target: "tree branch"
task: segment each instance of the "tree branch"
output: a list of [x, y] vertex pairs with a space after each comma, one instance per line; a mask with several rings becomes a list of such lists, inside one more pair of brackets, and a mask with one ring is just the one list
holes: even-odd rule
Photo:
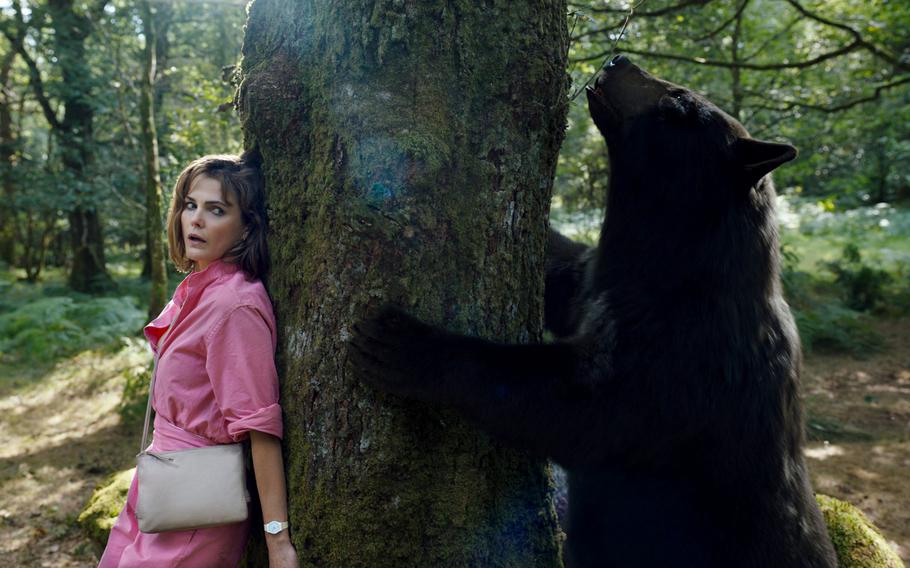
[[[694, 5], [704, 6], [714, 0], [681, 0], [680, 3], [649, 11], [636, 12], [636, 16], [647, 17], [657, 17], [685, 9]], [[619, 8], [613, 8], [609, 7], [595, 8], [587, 4], [582, 4], [570, 3], [568, 7], [594, 13], [601, 13], [624, 14], [629, 12], [629, 7]]]
[[[707, 66], [727, 68], [749, 69], [759, 71], [774, 71], [786, 69], [801, 69], [810, 67], [827, 60], [835, 58], [862, 47], [859, 42], [855, 41], [838, 49], [805, 61], [789, 63], [767, 64], [759, 64], [743, 62], [738, 63], [672, 54], [646, 51], [626, 47], [622, 51], [627, 53], [662, 59], [672, 60]], [[604, 57], [611, 51], [607, 50], [594, 55], [574, 59], [570, 59], [570, 63], [575, 63], [599, 59]]]
[[36, 98], [49, 125], [55, 130], [63, 130], [62, 124], [59, 120], [46, 94], [40, 72], [35, 61], [25, 48], [23, 38], [25, 31], [25, 25], [22, 17], [21, 6], [19, 2], [13, 2], [16, 15], [16, 32], [14, 36], [4, 25], [2, 32], [11, 44], [13, 48], [20, 56], [27, 66], [29, 74], [29, 81]]
[[[677, 4], [665, 7], [660, 9], [648, 11], [635, 12], [635, 18], [643, 17], [648, 18], [658, 17], [683, 10], [694, 5], [703, 6], [714, 0], [684, 0]], [[581, 10], [582, 12], [587, 11], [597, 13], [624, 14], [628, 14], [629, 8], [594, 8], [577, 4], [570, 4], [571, 7]], [[622, 23], [587, 31], [571, 38], [572, 41], [585, 37], [611, 31], [622, 27]]]
[[703, 35], [690, 39], [696, 42], [704, 41], [713, 37], [728, 27], [732, 23], [742, 16], [743, 13], [749, 2], [749, 0], [742, 0], [733, 15], [722, 23], [722, 24], [713, 30]]
[[[859, 105], [865, 103], [877, 100], [880, 98], [883, 91], [902, 85], [910, 83], [910, 75], [897, 80], [877, 86], [874, 90], [872, 94], [866, 96], [836, 104], [832, 106], [821, 105], [817, 105], [795, 101], [776, 101], [772, 100], [773, 103], [780, 103], [780, 106], [755, 104], [750, 107], [779, 112], [787, 112], [796, 108], [811, 110], [826, 113], [837, 113]], [[767, 101], [768, 98], [766, 93], [760, 93], [750, 92], [749, 95]]]
[[854, 43], [859, 45], [899, 69], [904, 70], [910, 69], [907, 65], [901, 62], [892, 54], [886, 53], [881, 49], [867, 41], [863, 37], [858, 31], [848, 25], [830, 20], [812, 12], [805, 8], [796, 0], [785, 0], [795, 9], [805, 17], [820, 23], [849, 33], [854, 39]]

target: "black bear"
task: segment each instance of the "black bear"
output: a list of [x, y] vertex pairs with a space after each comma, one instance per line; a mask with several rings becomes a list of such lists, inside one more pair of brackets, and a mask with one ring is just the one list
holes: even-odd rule
[[559, 339], [547, 344], [509, 345], [448, 333], [390, 307], [356, 325], [350, 356], [353, 372], [378, 387], [403, 396], [450, 405], [505, 442], [551, 458], [568, 470], [569, 496], [566, 561], [571, 567], [835, 567], [835, 555], [809, 482], [802, 451], [803, 429], [799, 388], [800, 346], [792, 316], [781, 294], [774, 190], [767, 173], [796, 156], [794, 147], [755, 140], [735, 120], [693, 91], [653, 77], [620, 55], [604, 68], [587, 94], [591, 116], [607, 142], [611, 168], [606, 217], [597, 249], [589, 249], [551, 232], [545, 298], [546, 324]]

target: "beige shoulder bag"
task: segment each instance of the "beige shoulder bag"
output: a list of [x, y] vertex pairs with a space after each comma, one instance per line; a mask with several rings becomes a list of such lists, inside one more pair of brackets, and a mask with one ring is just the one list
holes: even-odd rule
[[210, 527], [243, 521], [247, 518], [249, 495], [247, 491], [244, 454], [242, 443], [219, 445], [167, 452], [146, 452], [153, 392], [157, 367], [157, 356], [152, 376], [140, 452], [137, 457], [138, 495], [136, 513], [140, 531], [149, 533]]

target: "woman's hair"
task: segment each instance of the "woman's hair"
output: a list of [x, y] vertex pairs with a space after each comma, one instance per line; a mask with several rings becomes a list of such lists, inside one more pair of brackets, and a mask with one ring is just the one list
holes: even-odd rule
[[222, 199], [235, 198], [241, 211], [246, 235], [242, 240], [225, 254], [224, 260], [239, 265], [250, 278], [263, 278], [268, 271], [267, 222], [263, 177], [259, 165], [259, 153], [254, 150], [241, 155], [211, 155], [198, 158], [181, 172], [174, 187], [167, 219], [167, 229], [169, 253], [178, 270], [185, 272], [193, 270], [195, 262], [187, 258], [181, 219], [181, 215], [186, 206], [186, 199], [194, 182], [201, 176], [208, 177], [221, 183]]

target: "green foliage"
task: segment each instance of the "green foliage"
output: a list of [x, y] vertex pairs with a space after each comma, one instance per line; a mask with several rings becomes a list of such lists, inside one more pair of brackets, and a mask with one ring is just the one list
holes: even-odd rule
[[783, 269], [781, 277], [786, 297], [793, 311], [804, 351], [808, 353], [815, 351], [849, 353], [855, 357], [862, 358], [884, 349], [884, 339], [871, 327], [871, 318], [843, 304], [836, 284], [824, 279], [820, 275], [799, 270], [800, 256], [793, 246], [784, 244], [782, 248]]
[[826, 263], [826, 268], [834, 274], [836, 282], [842, 290], [843, 297], [846, 305], [850, 308], [859, 311], [868, 311], [884, 304], [886, 286], [891, 282], [892, 278], [890, 274], [884, 270], [863, 263], [860, 251], [857, 245], [849, 242], [844, 248], [840, 259]]
[[871, 318], [836, 303], [816, 303], [810, 307], [793, 310], [804, 349], [808, 353], [815, 351], [848, 353], [858, 358], [863, 358], [880, 351], [884, 349], [884, 340], [871, 326]]
[[144, 323], [145, 315], [132, 297], [73, 298], [65, 296], [38, 299], [0, 315], [0, 357], [14, 360], [23, 359], [43, 362], [83, 350], [112, 344], [122, 337], [134, 335]]
[[[910, 54], [910, 3], [843, 0], [835, 2], [805, 1], [800, 4], [822, 19], [807, 18], [787, 2], [742, 2], [738, 0], [715, 0], [707, 4], [661, 0], [650, 0], [637, 6], [624, 35], [617, 38], [631, 4], [617, 1], [570, 3], [570, 71], [573, 92], [579, 93], [570, 110], [569, 126], [557, 172], [557, 194], [568, 208], [601, 206], [608, 175], [603, 144], [588, 118], [582, 87], [613, 54], [613, 45], [653, 74], [697, 90], [744, 123], [755, 138], [785, 138], [800, 149], [800, 158], [774, 174], [780, 187], [799, 188], [803, 194], [831, 198], [840, 206], [890, 202], [910, 194], [910, 84], [906, 81]], [[852, 36], [840, 26], [850, 26], [866, 45], [851, 44]], [[843, 55], [827, 57], [841, 49]]]
[[151, 378], [152, 368], [133, 369], [126, 374], [125, 381], [120, 403], [118, 407], [118, 413], [121, 417], [123, 424], [128, 425], [142, 424], [146, 410]]
[[555, 204], [551, 206], [550, 217], [550, 223], [553, 228], [569, 238], [592, 246], [596, 245], [604, 216], [604, 210], [600, 208], [588, 208], [577, 211], [568, 205]]
[[[110, 0], [102, 11], [89, 10], [85, 4], [74, 2], [70, 12], [44, 0], [27, 3], [23, 21], [26, 48], [39, 69], [49, 104], [61, 119], [71, 113], [65, 108], [75, 89], [84, 94], [93, 116], [92, 135], [86, 138], [85, 175], [76, 176], [64, 163], [62, 136], [51, 127], [37, 102], [28, 67], [22, 57], [16, 57], [0, 94], [0, 106], [8, 101], [12, 141], [0, 140], [0, 145], [10, 148], [12, 157], [0, 159], [0, 179], [10, 180], [2, 189], [6, 200], [0, 204], [2, 223], [12, 229], [0, 232], [0, 251], [12, 245], [14, 265], [25, 268], [38, 279], [43, 248], [48, 266], [66, 266], [68, 250], [69, 211], [78, 203], [98, 209], [107, 245], [116, 248], [145, 246], [145, 212], [139, 97], [144, 39], [138, 32], [137, 3], [126, 0]], [[158, 63], [155, 97], [159, 148], [164, 186], [172, 186], [179, 171], [190, 161], [204, 154], [238, 152], [242, 146], [238, 122], [230, 105], [235, 87], [223, 69], [237, 63], [245, 15], [243, 3], [215, 3], [207, 6], [204, 17], [193, 2], [153, 3], [160, 32], [157, 48]], [[65, 82], [62, 62], [74, 58], [56, 41], [55, 26], [74, 13], [90, 32], [84, 42], [84, 54], [77, 58], [79, 70], [71, 69]], [[12, 5], [0, 3], [0, 25], [11, 31], [15, 20]], [[5, 37], [0, 36], [0, 54], [10, 47]]]

